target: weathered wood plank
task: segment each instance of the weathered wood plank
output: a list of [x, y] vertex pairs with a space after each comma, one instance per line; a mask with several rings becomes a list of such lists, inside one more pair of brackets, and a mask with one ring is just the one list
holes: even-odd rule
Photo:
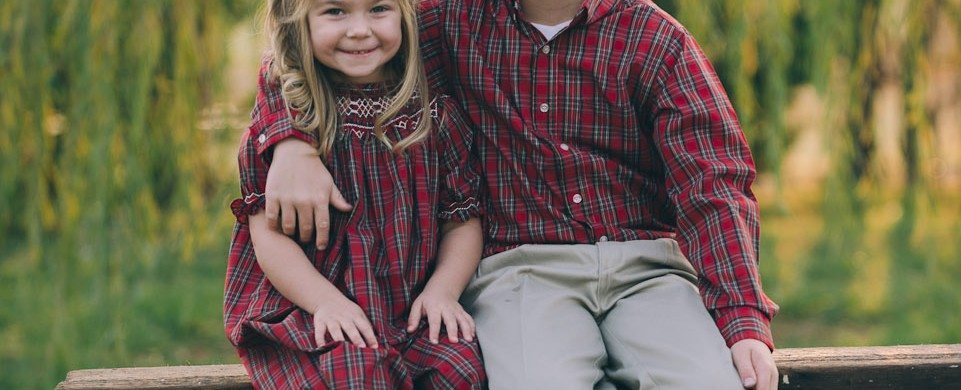
[[926, 345], [875, 347], [841, 347], [784, 349], [776, 351], [775, 356], [781, 375], [781, 389], [961, 389], [961, 344], [946, 345]]
[[180, 366], [124, 368], [77, 370], [68, 373], [66, 379], [58, 385], [56, 389], [247, 389], [251, 388], [250, 381], [244, 369], [240, 364], [228, 365]]
[[[879, 347], [837, 347], [780, 349], [774, 353], [781, 375], [780, 389], [961, 389], [961, 344], [946, 345], [922, 345]], [[59, 389], [246, 389], [251, 387], [242, 365], [211, 365], [77, 370], [68, 373], [66, 380], [57, 385]]]

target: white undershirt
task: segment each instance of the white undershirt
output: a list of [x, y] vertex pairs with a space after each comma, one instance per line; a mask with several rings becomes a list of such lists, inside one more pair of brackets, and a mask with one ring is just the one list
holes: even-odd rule
[[559, 24], [551, 26], [535, 23], [531, 23], [534, 27], [538, 29], [546, 39], [546, 40], [550, 41], [554, 37], [562, 30], [569, 25], [572, 20], [568, 20]]

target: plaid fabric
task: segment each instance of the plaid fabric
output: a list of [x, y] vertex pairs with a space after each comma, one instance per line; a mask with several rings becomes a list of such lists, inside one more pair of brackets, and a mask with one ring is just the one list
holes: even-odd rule
[[[432, 85], [455, 96], [477, 131], [476, 145], [486, 182], [486, 256], [524, 244], [554, 244], [675, 238], [700, 274], [699, 290], [729, 346], [745, 337], [761, 340], [773, 348], [769, 324], [778, 307], [762, 292], [758, 270], [759, 219], [757, 202], [750, 188], [757, 172], [737, 117], [713, 68], [693, 38], [680, 24], [648, 0], [587, 0], [569, 26], [548, 42], [525, 18], [516, 0], [472, 0], [450, 1], [428, 0], [421, 2], [422, 48]], [[277, 140], [290, 136], [289, 129], [267, 129], [267, 137]]]
[[480, 350], [477, 343], [450, 343], [443, 338], [438, 344], [431, 344], [426, 336], [426, 328], [404, 344], [374, 349], [357, 347], [347, 343], [335, 343], [324, 353], [307, 352], [267, 343], [239, 349], [241, 358], [256, 387], [262, 389], [369, 389], [373, 390], [418, 389], [483, 389], [486, 378], [482, 368]]
[[[255, 384], [264, 388], [314, 387], [349, 388], [362, 384], [362, 388], [408, 388], [423, 377], [436, 388], [470, 388], [483, 385], [484, 376], [476, 343], [437, 348], [423, 346], [422, 335], [408, 335], [405, 331], [410, 305], [422, 289], [434, 265], [440, 234], [440, 224], [446, 220], [464, 220], [481, 215], [477, 194], [481, 178], [474, 172], [471, 134], [457, 108], [441, 95], [430, 102], [435, 128], [428, 140], [396, 156], [373, 135], [373, 122], [388, 102], [389, 85], [376, 85], [340, 90], [339, 106], [343, 125], [326, 163], [343, 195], [354, 207], [350, 213], [331, 212], [331, 246], [320, 252], [308, 243], [301, 246], [319, 271], [365, 311], [382, 346], [379, 352], [336, 343], [316, 344], [311, 315], [295, 306], [274, 289], [256, 262], [246, 217], [262, 208], [269, 157], [258, 153], [258, 146], [264, 143], [260, 134], [279, 123], [290, 124], [288, 116], [277, 114], [279, 96], [266, 96], [280, 89], [265, 83], [267, 60], [261, 72], [262, 83], [249, 130], [244, 134], [239, 153], [241, 196], [230, 205], [237, 218], [228, 263], [224, 302], [225, 327], [229, 340], [237, 347]], [[414, 104], [385, 125], [385, 135], [395, 143], [414, 129], [421, 110]]]

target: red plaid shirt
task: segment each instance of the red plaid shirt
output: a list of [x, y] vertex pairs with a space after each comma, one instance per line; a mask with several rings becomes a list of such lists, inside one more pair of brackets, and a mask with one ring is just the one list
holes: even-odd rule
[[[754, 162], [734, 111], [713, 68], [692, 36], [676, 21], [649, 1], [587, 0], [568, 26], [549, 42], [525, 19], [516, 1], [503, 0], [421, 1], [422, 48], [432, 86], [449, 91], [461, 104], [478, 132], [475, 146], [483, 162], [487, 187], [485, 256], [525, 244], [560, 244], [674, 238], [699, 272], [701, 293], [728, 345], [749, 337], [773, 346], [769, 324], [778, 307], [763, 293], [758, 272], [759, 219], [757, 202], [750, 188], [755, 178]], [[268, 129], [265, 147], [297, 132], [287, 129]]]

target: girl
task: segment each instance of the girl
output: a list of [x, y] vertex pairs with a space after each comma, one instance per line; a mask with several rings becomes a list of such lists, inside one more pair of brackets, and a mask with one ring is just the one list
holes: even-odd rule
[[[266, 26], [274, 52], [263, 61], [262, 74], [281, 88], [260, 85], [260, 93], [278, 89], [284, 99], [261, 99], [257, 101], [283, 101], [286, 107], [255, 106], [252, 124], [242, 141], [239, 158], [242, 197], [230, 205], [238, 221], [233, 234], [225, 288], [225, 326], [228, 337], [235, 346], [256, 388], [394, 389], [399, 388], [483, 388], [486, 379], [474, 333], [474, 322], [456, 301], [475, 270], [481, 254], [480, 205], [475, 195], [481, 181], [472, 164], [470, 131], [447, 96], [430, 96], [419, 55], [414, 0], [269, 0]], [[318, 153], [353, 209], [331, 216], [330, 243], [322, 248], [298, 242], [269, 228], [263, 212], [265, 180], [271, 157], [258, 149], [263, 128], [290, 122], [317, 146]], [[443, 326], [448, 337], [439, 337]]]

